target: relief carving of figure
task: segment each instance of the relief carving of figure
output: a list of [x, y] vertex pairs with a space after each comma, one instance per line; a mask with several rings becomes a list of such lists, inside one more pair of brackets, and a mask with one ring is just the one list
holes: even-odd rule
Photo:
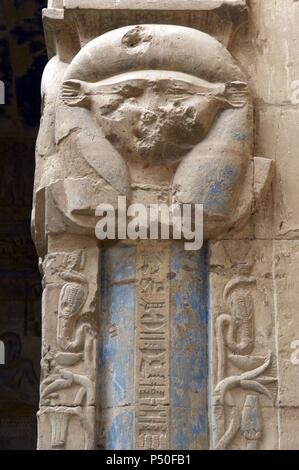
[[[252, 103], [245, 76], [224, 46], [205, 33], [184, 27], [161, 25], [144, 25], [121, 28], [105, 34], [85, 45], [67, 68], [57, 87], [54, 128], [55, 146], [61, 174], [47, 180], [45, 171], [42, 179], [37, 176], [37, 194], [46, 186], [51, 187], [52, 200], [68, 224], [72, 222], [74, 232], [94, 229], [94, 209], [100, 203], [113, 200], [121, 194], [134, 202], [152, 203], [159, 192], [168, 188], [165, 202], [204, 204], [206, 238], [228, 228], [235, 220], [235, 212], [241, 192], [249, 189], [242, 187], [252, 158]], [[251, 206], [251, 194], [247, 205]]]
[[57, 336], [57, 342], [60, 348], [67, 352], [78, 352], [82, 348], [87, 325], [81, 325], [78, 330], [76, 327], [79, 314], [86, 301], [88, 293], [88, 283], [86, 278], [79, 272], [84, 266], [84, 256], [82, 252], [76, 252], [66, 255], [65, 268], [60, 275], [61, 278], [67, 282], [63, 287], [60, 294], [59, 305]]
[[[81, 320], [80, 316], [88, 295], [88, 282], [82, 271], [85, 264], [85, 257], [83, 251], [77, 251], [65, 255], [63, 267], [59, 275], [62, 280], [66, 282], [62, 287], [59, 299], [57, 326], [57, 350], [50, 349], [43, 357], [42, 366], [44, 377], [41, 387], [41, 400], [43, 405], [50, 405], [53, 401], [59, 403], [60, 393], [66, 390], [74, 388], [73, 409], [64, 406], [63, 410], [50, 407], [42, 412], [51, 414], [52, 430], [52, 448], [65, 447], [69, 419], [73, 416], [77, 416], [81, 421], [85, 434], [85, 448], [90, 450], [93, 446], [93, 431], [95, 395], [94, 371], [94, 342], [95, 332], [91, 321]], [[83, 363], [83, 369], [80, 373], [73, 368]]]
[[[216, 450], [225, 450], [240, 430], [247, 442], [247, 448], [252, 450], [257, 448], [258, 442], [262, 435], [262, 418], [258, 396], [265, 396], [272, 404], [274, 399], [267, 385], [276, 382], [276, 378], [264, 375], [273, 363], [273, 355], [270, 351], [264, 356], [253, 354], [255, 345], [254, 310], [254, 304], [251, 290], [256, 284], [256, 278], [248, 276], [238, 276], [227, 283], [224, 290], [223, 297], [229, 313], [221, 313], [215, 321], [218, 365], [217, 370], [217, 384], [213, 394], [215, 423], [215, 432], [216, 440], [214, 446]], [[256, 396], [251, 394], [246, 397], [242, 414], [232, 392], [239, 390], [250, 392], [255, 392]], [[231, 411], [228, 424], [226, 424], [227, 418], [226, 404], [231, 406]], [[228, 366], [235, 368], [239, 372], [229, 373]]]

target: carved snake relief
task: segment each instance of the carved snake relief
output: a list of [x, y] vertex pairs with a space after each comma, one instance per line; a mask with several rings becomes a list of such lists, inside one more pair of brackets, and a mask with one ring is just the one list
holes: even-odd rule
[[[225, 424], [225, 399], [227, 393], [238, 388], [248, 391], [263, 395], [273, 402], [273, 398], [270, 392], [264, 385], [276, 381], [275, 377], [261, 377], [268, 369], [272, 361], [272, 352], [265, 357], [255, 356], [250, 356], [254, 348], [254, 312], [253, 299], [248, 286], [255, 284], [256, 280], [250, 277], [240, 277], [235, 278], [227, 284], [224, 290], [224, 300], [227, 304], [231, 314], [223, 314], [218, 317], [216, 321], [216, 338], [218, 353], [217, 385], [214, 392], [214, 404], [222, 407], [222, 416], [218, 423], [219, 428]], [[220, 450], [226, 449], [239, 430], [241, 421], [240, 412], [236, 404], [231, 411], [230, 422], [224, 433], [219, 431], [218, 440], [215, 445], [215, 449]], [[226, 365], [228, 358], [236, 366], [246, 371], [238, 375], [232, 375], [227, 377]], [[232, 354], [231, 359], [228, 355], [228, 351]]]

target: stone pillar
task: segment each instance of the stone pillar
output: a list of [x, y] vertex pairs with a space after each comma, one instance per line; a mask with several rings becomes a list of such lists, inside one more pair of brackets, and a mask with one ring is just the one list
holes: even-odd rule
[[[253, 92], [244, 61], [232, 57], [246, 55], [245, 31], [248, 26], [248, 10], [244, 0], [197, 1], [165, 0], [140, 1], [52, 0], [43, 14], [50, 58], [42, 83], [43, 113], [38, 141], [33, 223], [33, 232], [44, 276], [43, 347], [39, 442], [39, 449], [156, 449], [257, 448], [263, 438], [264, 421], [273, 419], [272, 387], [277, 383], [273, 353], [272, 310], [258, 295], [269, 282], [269, 258], [264, 258], [261, 244], [252, 242], [249, 232], [253, 215], [259, 208], [270, 186], [273, 166], [268, 154], [254, 155]], [[95, 239], [96, 207], [104, 202], [116, 208], [120, 195], [130, 203], [140, 203], [148, 207], [154, 203], [177, 204], [203, 204], [205, 248], [199, 252], [185, 252], [183, 242], [157, 240], [132, 243], [119, 235], [112, 245]], [[257, 307], [266, 311], [256, 318]]]
[[97, 314], [99, 302], [98, 289], [98, 260], [100, 255], [96, 241], [86, 237], [77, 237], [68, 235], [50, 236], [47, 254], [42, 264], [44, 291], [43, 297], [42, 334], [42, 375], [39, 420], [39, 449], [80, 449], [91, 450], [95, 448], [96, 396], [96, 360], [98, 321]]

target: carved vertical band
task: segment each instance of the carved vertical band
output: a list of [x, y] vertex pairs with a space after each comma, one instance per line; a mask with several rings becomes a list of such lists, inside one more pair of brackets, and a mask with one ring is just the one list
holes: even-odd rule
[[170, 373], [169, 356], [171, 352], [169, 346], [170, 310], [170, 285], [169, 281], [170, 263], [170, 249], [169, 245], [164, 246], [155, 244], [142, 244], [137, 247], [137, 275], [136, 294], [137, 322], [136, 345], [135, 389], [137, 409], [136, 414], [136, 449], [168, 449], [170, 444], [169, 408], [170, 402]]
[[102, 307], [100, 313], [100, 327], [98, 381], [99, 393], [99, 447], [109, 449], [208, 449], [208, 402], [207, 398], [208, 382], [208, 309], [207, 260], [205, 251], [191, 254], [185, 251], [182, 243], [163, 242], [145, 243], [134, 245], [118, 244], [104, 250], [102, 265]]

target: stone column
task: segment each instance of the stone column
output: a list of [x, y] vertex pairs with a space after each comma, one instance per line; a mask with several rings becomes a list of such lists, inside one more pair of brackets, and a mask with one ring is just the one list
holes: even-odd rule
[[[275, 381], [274, 375], [262, 375], [272, 365], [272, 355], [261, 352], [253, 355], [255, 275], [241, 256], [245, 252], [229, 245], [232, 266], [218, 263], [217, 244], [211, 246], [212, 285], [209, 292], [208, 240], [223, 236], [228, 238], [244, 229], [270, 184], [272, 160], [253, 156], [253, 106], [248, 77], [231, 53], [236, 32], [247, 22], [246, 2], [242, 0], [222, 0], [217, 2], [152, 0], [147, 6], [137, 0], [108, 1], [86, 0], [53, 0], [43, 14], [50, 59], [42, 82], [43, 114], [38, 142], [33, 224], [33, 233], [44, 274], [43, 345], [39, 449], [207, 449], [212, 434], [212, 448], [226, 448], [239, 431], [245, 436], [247, 448], [256, 448], [262, 432], [262, 420], [258, 395], [271, 399], [267, 385]], [[101, 243], [95, 237], [96, 207], [103, 203], [117, 208], [120, 195], [129, 203], [154, 204], [203, 204], [206, 247], [200, 252], [186, 252], [182, 242], [156, 240], [133, 243], [116, 236], [115, 244]], [[208, 358], [212, 363], [212, 397], [208, 397]], [[218, 310], [217, 295], [222, 309], [221, 288], [228, 310]], [[208, 399], [213, 403], [211, 427], [208, 418]], [[243, 372], [229, 373], [228, 361]], [[237, 403], [230, 392], [237, 388]], [[239, 389], [251, 392], [242, 398]], [[208, 328], [212, 333], [208, 346]]]

